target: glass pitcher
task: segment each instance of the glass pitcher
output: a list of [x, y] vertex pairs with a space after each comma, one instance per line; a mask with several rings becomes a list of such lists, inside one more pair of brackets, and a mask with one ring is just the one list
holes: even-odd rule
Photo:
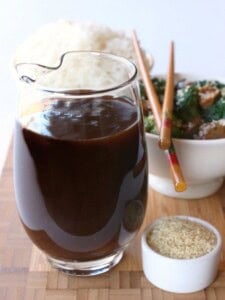
[[134, 238], [143, 221], [146, 206], [148, 174], [147, 167], [147, 158], [136, 66], [124, 58], [104, 53], [82, 51], [78, 52], [72, 51], [62, 55], [57, 66], [51, 67], [38, 64], [22, 63], [15, 66], [20, 97], [15, 128], [14, 159], [14, 177], [16, 201], [20, 218], [26, 232], [34, 244], [45, 253], [51, 265], [70, 274], [87, 276], [99, 274], [109, 270], [120, 261], [126, 248]]

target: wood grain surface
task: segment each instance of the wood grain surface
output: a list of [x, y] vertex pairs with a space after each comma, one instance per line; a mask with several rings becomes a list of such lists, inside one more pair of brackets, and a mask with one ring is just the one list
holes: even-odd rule
[[[165, 292], [155, 287], [146, 280], [142, 270], [140, 244], [140, 233], [127, 251], [121, 263], [109, 272], [102, 275], [90, 278], [72, 277], [51, 268], [45, 259], [44, 255], [32, 244], [26, 235], [20, 223], [15, 204], [12, 169], [13, 168], [12, 157], [12, 148], [11, 146], [8, 156], [0, 181], [0, 300], [40, 300], [44, 299], [49, 300], [125, 300], [162, 300], [184, 300], [188, 299], [195, 300], [201, 300], [205, 299], [214, 300], [225, 300], [225, 250], [224, 245], [222, 253], [219, 272], [216, 280], [210, 287], [203, 291], [190, 294], [176, 294]], [[210, 197], [198, 200], [181, 200], [169, 198], [161, 195], [149, 189], [149, 195], [147, 211], [144, 223], [141, 230], [149, 223], [161, 216], [179, 214], [200, 217], [210, 222], [217, 227], [223, 238], [225, 235], [225, 219], [224, 214], [225, 192], [225, 184], [216, 194]]]

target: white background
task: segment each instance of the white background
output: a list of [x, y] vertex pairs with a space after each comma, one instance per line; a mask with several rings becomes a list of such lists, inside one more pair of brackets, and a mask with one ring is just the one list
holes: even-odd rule
[[166, 71], [167, 67], [169, 41], [174, 39], [176, 47], [176, 70], [180, 72], [191, 72], [213, 77], [225, 77], [225, 0], [108, 0], [0, 0], [0, 86], [1, 90], [0, 107], [0, 171], [2, 166], [8, 144], [11, 136], [17, 96], [15, 84], [9, 70], [10, 60], [17, 46], [41, 25], [60, 19], [66, 19], [95, 22], [108, 25], [116, 29], [124, 29], [129, 33], [130, 29], [135, 28], [144, 48], [153, 55], [155, 60], [154, 73], [161, 73]]

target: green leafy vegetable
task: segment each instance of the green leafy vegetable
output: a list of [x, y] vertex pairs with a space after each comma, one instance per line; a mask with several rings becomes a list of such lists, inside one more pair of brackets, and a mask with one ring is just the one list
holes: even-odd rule
[[163, 99], [165, 91], [166, 80], [161, 78], [154, 77], [152, 80], [153, 83], [156, 90], [156, 92], [159, 97], [161, 104], [163, 101]]
[[173, 114], [172, 121], [172, 136], [176, 138], [181, 138], [183, 135], [182, 120], [178, 118], [174, 115]]
[[209, 122], [213, 120], [225, 119], [225, 96], [223, 97], [222, 97], [218, 100], [212, 105], [208, 108], [204, 110], [202, 114], [205, 121]]
[[152, 114], [148, 114], [150, 115], [144, 117], [144, 126], [146, 131], [150, 133], [154, 133], [156, 134], [158, 133], [157, 128], [155, 122], [154, 116]]
[[200, 114], [199, 109], [198, 94], [198, 90], [196, 86], [189, 85], [191, 86], [188, 86], [183, 89], [179, 89], [176, 94], [175, 99], [175, 108], [174, 108], [176, 115], [184, 121], [187, 122], [192, 120], [198, 118]]

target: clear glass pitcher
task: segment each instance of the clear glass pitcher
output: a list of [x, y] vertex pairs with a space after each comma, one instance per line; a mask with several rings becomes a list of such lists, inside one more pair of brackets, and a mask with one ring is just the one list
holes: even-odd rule
[[36, 64], [22, 63], [15, 66], [18, 78], [20, 97], [15, 129], [14, 158], [14, 177], [17, 206], [21, 221], [28, 235], [35, 245], [44, 252], [52, 265], [70, 274], [81, 275], [95, 275], [109, 270], [121, 260], [125, 249], [134, 238], [144, 219], [147, 196], [147, 158], [136, 66], [124, 58], [109, 54], [94, 52], [72, 52], [62, 54], [58, 66], [50, 67]]

